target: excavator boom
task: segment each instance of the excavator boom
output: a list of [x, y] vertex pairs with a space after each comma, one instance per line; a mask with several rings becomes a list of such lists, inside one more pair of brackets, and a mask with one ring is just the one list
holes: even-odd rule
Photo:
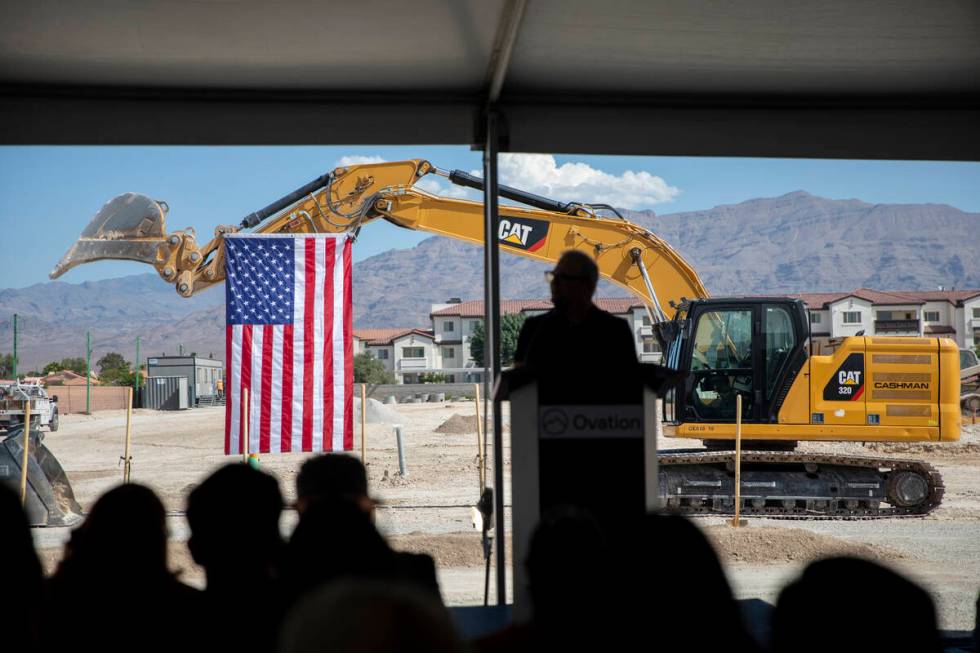
[[[477, 244], [484, 244], [483, 209], [482, 203], [433, 195], [415, 187], [416, 182], [428, 174], [440, 174], [457, 185], [483, 190], [482, 179], [461, 171], [441, 171], [422, 159], [341, 167], [308, 183], [267, 206], [243, 218], [238, 225], [217, 226], [213, 239], [201, 247], [192, 228], [168, 233], [166, 229], [167, 204], [135, 193], [122, 194], [104, 205], [49, 276], [55, 279], [77, 265], [104, 259], [124, 259], [148, 263], [183, 296], [189, 296], [224, 280], [224, 235], [251, 228], [257, 233], [320, 233], [357, 232], [363, 225], [380, 218], [410, 229], [437, 234]], [[708, 297], [707, 291], [691, 266], [661, 238], [619, 216], [611, 207], [553, 200], [503, 185], [499, 196], [528, 205], [524, 207], [501, 205], [498, 238], [503, 251], [544, 261], [555, 261], [568, 249], [587, 251], [596, 261], [603, 277], [643, 298], [655, 322], [666, 322], [669, 307], [686, 299]]]

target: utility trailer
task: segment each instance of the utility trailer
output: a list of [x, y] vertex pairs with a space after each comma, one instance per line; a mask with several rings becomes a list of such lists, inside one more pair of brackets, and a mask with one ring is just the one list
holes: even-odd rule
[[30, 399], [30, 411], [33, 430], [45, 425], [53, 432], [58, 430], [59, 424], [59, 415], [56, 399], [49, 396], [44, 387], [37, 383], [22, 383], [18, 380], [12, 383], [0, 385], [0, 429], [9, 430], [24, 423], [24, 402]]

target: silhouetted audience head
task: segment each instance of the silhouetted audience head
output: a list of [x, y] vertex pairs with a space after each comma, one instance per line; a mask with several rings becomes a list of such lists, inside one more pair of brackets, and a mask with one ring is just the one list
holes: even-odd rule
[[365, 512], [371, 512], [377, 503], [369, 496], [366, 471], [362, 463], [352, 456], [344, 454], [323, 454], [308, 459], [301, 467], [296, 479], [297, 498], [296, 508], [302, 514], [311, 502], [320, 499], [345, 499], [352, 502]]
[[569, 506], [561, 506], [552, 509], [543, 516], [532, 536], [526, 563], [535, 622], [542, 626], [549, 627], [593, 610], [593, 603], [609, 589], [606, 585], [607, 570], [594, 562], [608, 559], [609, 554], [606, 539], [591, 514], [581, 509]]
[[938, 652], [941, 648], [932, 599], [923, 589], [889, 569], [869, 561], [852, 558], [834, 558], [811, 563], [799, 579], [784, 588], [780, 594], [774, 615], [772, 635], [772, 650], [778, 652], [791, 651], [804, 653], [815, 652], [913, 651], [925, 653]]
[[137, 648], [144, 651], [198, 650], [202, 612], [198, 603], [200, 593], [178, 582], [167, 566], [167, 534], [164, 506], [150, 489], [134, 483], [114, 487], [98, 499], [80, 527], [73, 531], [60, 567], [48, 583], [48, 597], [42, 617], [42, 649], [49, 651], [83, 650], [128, 651]]
[[[631, 606], [638, 612], [633, 617], [633, 627], [645, 628], [646, 621], [653, 620], [660, 629], [668, 628], [673, 632], [690, 634], [691, 650], [754, 650], [757, 646], [746, 630], [739, 608], [726, 577], [717, 553], [699, 527], [685, 517], [653, 513], [646, 516], [638, 526], [635, 534], [625, 536], [624, 548], [631, 553], [623, 558], [626, 565], [623, 575], [629, 578], [629, 592], [645, 599]], [[705, 615], [710, 615], [711, 628], [705, 628]]]
[[41, 566], [35, 550], [27, 516], [22, 508], [20, 498], [6, 483], [0, 482], [0, 558], [3, 562], [3, 593], [7, 598], [4, 603], [4, 621], [13, 625], [4, 632], [3, 646], [12, 651], [31, 651], [37, 634], [42, 576]]
[[597, 265], [591, 257], [581, 251], [570, 250], [563, 253], [553, 271], [550, 283], [553, 304], [559, 311], [580, 309], [590, 304], [597, 285], [599, 274]]
[[96, 501], [83, 523], [72, 532], [58, 575], [101, 576], [124, 569], [129, 583], [160, 581], [172, 578], [167, 566], [167, 533], [164, 506], [151, 489], [138, 484], [124, 484], [109, 490]]
[[323, 651], [343, 651], [348, 653], [405, 652], [425, 651], [435, 653], [450, 653], [464, 650], [445, 609], [419, 589], [395, 583], [376, 581], [345, 581], [324, 587], [310, 594], [297, 605], [286, 619], [280, 639], [279, 653], [319, 653]]
[[283, 500], [277, 480], [268, 474], [239, 463], [232, 463], [218, 469], [193, 490], [188, 497], [186, 514], [191, 533], [188, 546], [195, 561], [204, 568], [208, 576], [209, 585], [219, 579], [253, 577], [257, 574], [268, 576], [272, 574], [284, 547], [279, 525], [283, 504]]
[[309, 502], [289, 541], [284, 558], [283, 573], [289, 595], [295, 599], [322, 584], [345, 578], [392, 578], [396, 572], [393, 552], [373, 524], [368, 514], [346, 499], [324, 497]]

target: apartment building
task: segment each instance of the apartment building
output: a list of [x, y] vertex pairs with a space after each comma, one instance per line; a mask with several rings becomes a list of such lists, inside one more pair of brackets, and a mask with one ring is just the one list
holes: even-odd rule
[[[922, 336], [946, 337], [955, 341], [960, 348], [980, 347], [980, 290], [884, 291], [861, 288], [850, 292], [790, 294], [803, 301], [808, 310], [812, 336], [817, 352], [832, 338], [857, 335]], [[480, 382], [483, 374], [470, 355], [470, 342], [475, 329], [484, 319], [484, 301], [462, 301], [455, 299], [431, 306], [429, 328], [354, 329], [355, 353], [367, 352], [381, 361], [400, 383], [417, 383], [421, 374], [442, 374], [449, 382]], [[654, 337], [644, 304], [638, 300], [626, 298], [600, 298], [595, 301], [599, 307], [627, 321], [633, 334], [638, 358], [643, 362], [660, 362], [661, 354], [659, 344]], [[501, 313], [531, 316], [551, 310], [550, 300], [501, 300]]]
[[[470, 344], [474, 331], [484, 320], [484, 301], [462, 301], [454, 299], [445, 303], [432, 305], [430, 313], [431, 328], [354, 329], [354, 353], [367, 352], [384, 363], [386, 369], [394, 374], [399, 383], [417, 383], [420, 374], [441, 374], [450, 382], [482, 382], [483, 372], [470, 355]], [[645, 362], [659, 362], [661, 354], [659, 345], [652, 334], [649, 318], [642, 303], [634, 299], [600, 298], [595, 301], [603, 309], [627, 321], [634, 335], [638, 358]], [[501, 314], [522, 314], [528, 317], [546, 312], [553, 306], [549, 300], [501, 300]]]
[[812, 338], [819, 345], [832, 338], [856, 335], [922, 336], [945, 337], [954, 340], [960, 348], [974, 348], [980, 345], [980, 290], [894, 291], [880, 291], [863, 288], [849, 292], [831, 293], [804, 293], [789, 296], [800, 298], [806, 305], [809, 313]]
[[374, 329], [353, 329], [354, 354], [368, 353], [383, 363], [386, 370], [393, 373], [398, 383], [419, 383], [419, 375], [423, 373], [437, 371], [441, 365], [434, 337], [430, 329], [408, 328]]

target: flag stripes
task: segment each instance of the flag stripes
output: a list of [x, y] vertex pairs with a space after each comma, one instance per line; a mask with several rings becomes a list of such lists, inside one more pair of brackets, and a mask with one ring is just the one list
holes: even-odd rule
[[[237, 234], [225, 238], [227, 267], [226, 395], [225, 453], [242, 454], [243, 425], [248, 421], [248, 452], [337, 451], [353, 449], [353, 364], [351, 272], [351, 242], [345, 236], [317, 235], [298, 236]], [[248, 391], [249, 415], [244, 414], [243, 389]]]

